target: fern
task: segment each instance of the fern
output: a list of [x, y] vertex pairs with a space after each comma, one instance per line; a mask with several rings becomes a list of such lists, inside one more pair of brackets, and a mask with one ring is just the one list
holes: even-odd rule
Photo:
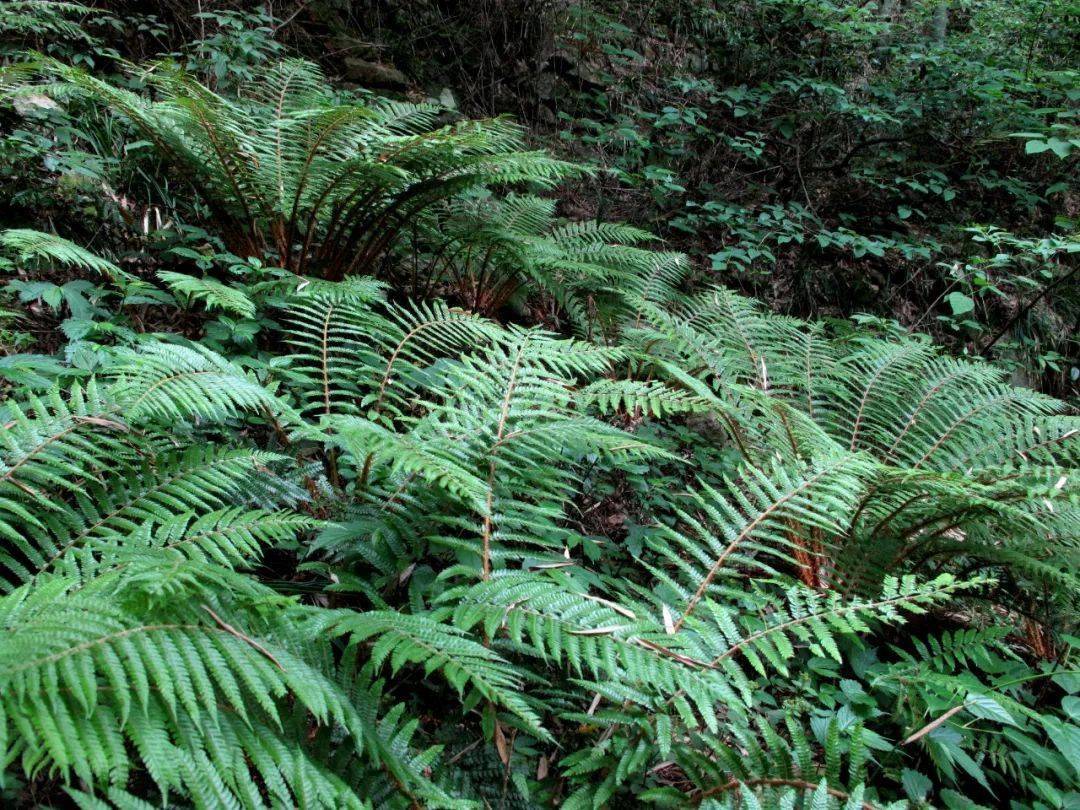
[[90, 43], [96, 42], [95, 38], [86, 31], [82, 24], [82, 20], [89, 17], [108, 18], [102, 11], [82, 4], [52, 0], [10, 0], [0, 12], [0, 33], [7, 35], [46, 35], [57, 39], [62, 38]]
[[342, 780], [304, 756], [306, 725], [284, 724], [282, 697], [288, 696], [307, 711], [315, 723], [338, 723], [358, 756], [369, 745], [390, 761], [389, 746], [364, 719], [356, 700], [304, 656], [300, 640], [259, 635], [257, 616], [237, 605], [222, 604], [223, 589], [233, 589], [236, 599], [253, 598], [250, 585], [201, 568], [160, 559], [92, 579], [75, 588], [72, 581], [57, 577], [29, 592], [25, 588], [3, 597], [0, 614], [6, 633], [0, 656], [5, 731], [19, 729], [16, 739], [7, 734], [9, 758], [16, 758], [27, 775], [40, 770], [122, 788], [133, 767], [128, 750], [136, 751], [144, 769], [164, 796], [174, 791], [189, 795], [197, 806], [232, 804], [258, 797], [260, 781], [280, 800], [315, 806], [339, 803], [360, 807], [361, 801]]
[[106, 107], [125, 119], [203, 197], [236, 254], [267, 257], [272, 251], [280, 265], [292, 271], [338, 280], [350, 274], [370, 272], [401, 237], [415, 216], [434, 203], [479, 186], [523, 182], [547, 186], [582, 170], [539, 152], [523, 151], [520, 129], [501, 119], [462, 122], [432, 129], [439, 108], [392, 101], [343, 102], [328, 88], [317, 66], [295, 59], [269, 67], [236, 98], [223, 97], [167, 65], [154, 65], [143, 74], [160, 96], [154, 102], [55, 60], [40, 59], [39, 70], [72, 91]]
[[466, 687], [475, 691], [480, 698], [508, 708], [540, 739], [551, 740], [550, 736], [542, 727], [540, 718], [521, 694], [525, 678], [523, 674], [486, 647], [451, 627], [422, 616], [405, 616], [391, 612], [370, 612], [333, 617], [333, 624], [325, 629], [332, 634], [348, 634], [351, 643], [358, 644], [372, 638], [376, 639], [371, 651], [371, 663], [376, 669], [389, 660], [392, 671], [397, 672], [407, 663], [423, 664], [425, 672], [438, 672], [458, 693], [466, 704], [475, 703], [466, 693]]
[[[856, 752], [862, 749], [861, 726], [857, 725], [844, 742], [849, 752], [848, 763], [849, 779], [841, 781], [840, 765], [843, 759], [841, 736], [835, 723], [830, 725], [824, 752], [828, 773], [820, 775], [807, 756], [809, 746], [805, 732], [790, 714], [786, 718], [792, 741], [788, 743], [763, 722], [755, 734], [751, 729], [737, 729], [730, 745], [714, 744], [706, 757], [683, 748], [675, 753], [675, 760], [683, 777], [699, 787], [696, 803], [713, 802], [720, 807], [752, 806], [763, 807], [795, 806], [800, 801], [813, 808], [864, 808], [865, 787], [860, 780], [863, 763]], [[660, 788], [646, 794], [651, 800], [682, 799], [679, 791], [669, 788]]]
[[693, 534], [667, 529], [655, 546], [659, 554], [668, 559], [679, 575], [664, 578], [681, 594], [676, 627], [680, 626], [719, 579], [755, 569], [771, 572], [770, 557], [795, 562], [797, 553], [821, 555], [836, 542], [832, 539], [843, 532], [843, 523], [854, 509], [873, 466], [857, 456], [839, 455], [795, 472], [778, 463], [765, 471], [744, 467], [738, 480], [728, 483], [729, 498], [710, 488], [704, 488], [693, 497], [693, 504], [706, 522], [685, 511], [678, 514]]
[[[309, 753], [308, 723], [295, 710], [303, 706], [314, 723], [331, 723], [348, 734], [354, 758], [387, 769], [399, 789], [410, 784], [437, 804], [443, 794], [412, 772], [394, 732], [375, 724], [373, 699], [344, 690], [324, 653], [312, 655], [311, 621], [297, 607], [235, 571], [256, 566], [264, 548], [289, 542], [316, 524], [305, 515], [239, 505], [295, 504], [301, 492], [270, 471], [283, 459], [255, 449], [223, 449], [200, 443], [173, 449], [183, 432], [164, 434], [159, 427], [178, 415], [220, 420], [239, 417], [243, 406], [272, 403], [269, 393], [250, 403], [241, 391], [224, 401], [217, 390], [223, 363], [203, 353], [151, 346], [125, 357], [117, 368], [117, 381], [104, 395], [96, 384], [8, 408], [15, 417], [5, 432], [6, 513], [22, 524], [3, 523], [9, 541], [2, 550], [8, 594], [0, 598], [0, 618], [6, 631], [0, 649], [5, 759], [31, 778], [40, 773], [107, 786], [120, 797], [133, 770], [144, 769], [162, 795], [183, 794], [199, 806], [253, 802], [265, 789], [281, 803], [362, 806], [363, 779], [345, 781]], [[180, 371], [198, 382], [154, 387], [162, 357], [178, 357], [209, 366]], [[132, 374], [144, 375], [134, 388]]]
[[[423, 417], [409, 423], [407, 434], [392, 434], [360, 421], [331, 421], [343, 438], [343, 446], [364, 479], [366, 469], [379, 478], [412, 474], [444, 487], [472, 511], [472, 540], [442, 533], [431, 538], [440, 544], [479, 556], [481, 572], [487, 574], [495, 562], [526, 547], [563, 548], [566, 533], [558, 524], [564, 500], [574, 488], [572, 465], [591, 453], [627, 458], [654, 454], [658, 451], [597, 420], [573, 414], [569, 379], [559, 375], [596, 370], [606, 361], [604, 354], [530, 332], [510, 337], [509, 343], [446, 366]], [[450, 514], [445, 523], [464, 527], [464, 518]]]
[[[777, 454], [785, 471], [815, 458], [861, 459], [864, 494], [834, 515], [839, 524], [824, 528], [823, 537], [799, 537], [798, 516], [786, 546], [809, 581], [822, 577], [837, 559], [841, 568], [831, 575], [856, 588], [880, 581], [881, 574], [913, 556], [924, 561], [948, 553], [983, 559], [990, 566], [1005, 562], [1032, 575], [1060, 580], [1059, 575], [1039, 562], [1040, 554], [1019, 541], [1037, 526], [1067, 544], [1062, 518], [1071, 515], [1068, 468], [1075, 452], [1075, 420], [1061, 415], [1061, 404], [1040, 395], [1006, 386], [999, 371], [972, 362], [939, 358], [925, 342], [863, 338], [854, 352], [791, 320], [768, 315], [725, 292], [711, 291], [668, 307], [647, 301], [640, 303], [651, 322], [635, 340], [648, 343], [649, 362], [686, 393], [709, 399], [709, 388], [727, 392], [725, 414], [730, 433], [751, 465], [767, 465], [773, 478]], [[1004, 530], [1018, 542], [1005, 553], [989, 538]], [[964, 535], [962, 549], [949, 538]], [[727, 487], [736, 492], [746, 486], [740, 482]], [[1064, 511], [1060, 517], [1052, 507], [1056, 501]], [[1042, 502], [1033, 495], [1037, 489], [1045, 494]], [[819, 560], [809, 567], [807, 554]]]
[[[4, 796], [87, 807], [457, 807], [487, 801], [537, 806], [884, 807], [904, 796], [919, 802], [943, 785], [988, 792], [1016, 784], [1018, 801], [1046, 801], [1073, 788], [1077, 704], [1068, 664], [1076, 621], [1077, 420], [1064, 403], [1009, 385], [1001, 371], [978, 361], [946, 357], [921, 337], [887, 338], [779, 316], [722, 287], [698, 287], [686, 256], [647, 250], [650, 234], [626, 225], [561, 220], [543, 190], [588, 170], [524, 148], [521, 129], [504, 119], [443, 124], [439, 108], [334, 91], [312, 63], [285, 60], [226, 96], [163, 63], [145, 67], [146, 94], [42, 56], [23, 91], [80, 99], [113, 111], [204, 204], [208, 229], [259, 272], [227, 282], [166, 269], [150, 301], [193, 304], [225, 314], [202, 343], [111, 323], [80, 335], [61, 356], [12, 356], [0, 435], [0, 739]], [[145, 283], [66, 240], [31, 230], [0, 233], [9, 264], [103, 274], [130, 292]], [[236, 317], [260, 328], [243, 353], [214, 330]], [[513, 313], [558, 331], [497, 322]]]
[[[651, 234], [630, 226], [596, 222], [557, 222], [554, 200], [511, 194], [501, 199], [484, 192], [454, 197], [428, 209], [414, 230], [414, 267], [410, 284], [416, 294], [423, 295], [432, 290], [447, 287], [457, 299], [475, 311], [491, 315], [519, 299], [525, 289], [543, 291], [554, 298], [577, 330], [586, 334], [599, 317], [609, 322], [619, 300], [609, 290], [635, 284], [654, 270], [658, 255], [637, 246], [651, 239]], [[420, 255], [428, 245], [430, 255]]]
[[224, 284], [212, 278], [198, 278], [184, 274], [161, 270], [158, 275], [174, 293], [179, 293], [188, 300], [202, 301], [208, 310], [217, 310], [247, 318], [254, 318], [257, 312], [256, 305], [244, 291]]
[[382, 314], [364, 302], [340, 301], [322, 294], [294, 300], [289, 306], [290, 326], [287, 339], [296, 351], [289, 357], [290, 379], [298, 390], [305, 412], [323, 415], [369, 413], [375, 418], [391, 418], [404, 410], [407, 389], [400, 384], [419, 374], [425, 366], [438, 358], [492, 339], [491, 329], [470, 313], [453, 310], [441, 304], [389, 307]]
[[248, 412], [283, 412], [265, 388], [251, 380], [233, 365], [214, 353], [197, 345], [190, 346], [150, 343], [135, 352], [121, 353], [113, 369], [115, 379], [111, 394], [121, 401], [127, 418], [134, 424], [149, 420], [161, 422], [176, 420], [201, 420], [213, 422]]
[[[289, 355], [272, 365], [273, 392], [231, 361], [198, 346], [150, 341], [116, 350], [98, 378], [6, 404], [0, 508], [5, 589], [0, 612], [7, 634], [0, 648], [6, 759], [20, 779], [56, 778], [85, 806], [176, 796], [198, 805], [454, 804], [437, 750], [414, 742], [426, 724], [390, 704], [379, 677], [398, 688], [419, 682], [461, 707], [452, 715], [466, 728], [476, 708], [499, 757], [512, 758], [507, 735], [567, 749], [556, 769], [569, 784], [569, 806], [606, 801], [621, 791], [659, 801], [859, 803], [872, 733], [814, 715], [816, 741], [793, 719], [781, 731], [755, 719], [761, 695], [793, 690], [808, 662], [845, 668], [861, 643], [908, 619], [998, 593], [1017, 576], [1035, 576], [1068, 592], [1069, 467], [1075, 457], [1071, 420], [1051, 401], [1006, 389], [993, 371], [935, 358], [923, 344], [902, 352], [866, 339], [852, 356], [820, 332], [781, 318], [774, 335], [769, 316], [715, 291], [679, 316], [656, 304], [626, 308], [628, 348], [613, 348], [500, 325], [438, 303], [389, 305], [375, 286], [294, 288], [280, 303]], [[591, 569], [575, 500], [599, 481], [639, 467], [685, 466], [679, 455], [593, 414], [666, 422], [716, 417], [739, 457], [727, 470], [685, 469], [690, 491], [665, 492], [628, 577]], [[991, 668], [1010, 658], [999, 633], [960, 632], [897, 654], [898, 664], [871, 687], [887, 695], [915, 672], [927, 690], [952, 697], [958, 684], [935, 667]], [[1024, 736], [1069, 734], [1028, 707], [1021, 694], [972, 691], [1032, 726]], [[985, 577], [911, 576], [924, 554], [1007, 575], [994, 587]], [[301, 580], [267, 585], [259, 573], [269, 556], [307, 554]], [[993, 447], [974, 447], [956, 423], [981, 405], [999, 431]], [[969, 456], [965, 471], [919, 461], [933, 445]], [[916, 389], [899, 408], [882, 390]], [[587, 729], [585, 746], [567, 735], [568, 724]], [[963, 757], [963, 751], [930, 746], [933, 757]], [[282, 593], [320, 591], [308, 605]], [[995, 752], [1004, 774], [1016, 760]]]
[[131, 279], [130, 275], [111, 262], [59, 236], [28, 229], [8, 229], [0, 232], [0, 245], [12, 254], [17, 262], [22, 263], [52, 261], [68, 267], [83, 268], [90, 270], [114, 280]]

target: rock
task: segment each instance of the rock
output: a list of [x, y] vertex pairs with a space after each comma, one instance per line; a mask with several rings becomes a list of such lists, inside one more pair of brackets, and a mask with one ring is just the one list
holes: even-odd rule
[[379, 48], [377, 44], [355, 38], [346, 34], [336, 34], [330, 40], [330, 44], [337, 56], [348, 58], [357, 58], [369, 60], [378, 60]]
[[540, 104], [536, 112], [536, 119], [538, 122], [548, 126], [554, 126], [560, 122], [555, 111], [545, 104]]
[[346, 80], [371, 89], [406, 90], [409, 85], [409, 81], [405, 74], [393, 66], [351, 57], [344, 59], [344, 75]]
[[43, 110], [55, 110], [61, 107], [55, 100], [47, 96], [39, 94], [27, 94], [25, 95], [15, 95], [11, 96], [11, 102], [16, 112], [21, 116], [26, 117]]
[[602, 89], [606, 84], [604, 75], [600, 66], [591, 64], [585, 59], [567, 49], [559, 49], [549, 59], [548, 68], [555, 74], [572, 84], [576, 84], [582, 89]]
[[710, 69], [710, 60], [706, 52], [697, 50], [692, 50], [687, 53], [686, 58], [686, 63], [693, 73], [704, 73]]
[[457, 110], [458, 106], [456, 99], [452, 91], [449, 87], [443, 87], [438, 96], [438, 102], [444, 107], [450, 110]]
[[545, 71], [536, 76], [533, 82], [533, 91], [537, 97], [543, 100], [547, 100], [554, 99], [556, 95], [556, 78], [555, 74], [549, 71]]

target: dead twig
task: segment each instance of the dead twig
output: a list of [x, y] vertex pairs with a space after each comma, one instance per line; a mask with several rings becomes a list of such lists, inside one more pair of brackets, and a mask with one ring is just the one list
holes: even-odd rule
[[265, 656], [282, 671], [286, 671], [280, 662], [265, 646], [238, 630], [230, 624], [226, 622], [208, 606], [204, 604], [202, 607], [224, 631], [247, 643]]

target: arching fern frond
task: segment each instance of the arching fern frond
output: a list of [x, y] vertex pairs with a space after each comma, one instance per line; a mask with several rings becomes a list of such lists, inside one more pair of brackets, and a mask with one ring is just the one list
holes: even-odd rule
[[168, 271], [159, 271], [158, 276], [172, 292], [178, 293], [181, 300], [199, 301], [210, 311], [216, 310], [246, 318], [254, 318], [257, 312], [256, 305], [244, 290], [229, 286], [211, 278], [199, 278], [185, 274]]
[[744, 467], [736, 480], [727, 482], [727, 495], [705, 484], [692, 496], [690, 508], [677, 512], [686, 529], [665, 527], [654, 544], [654, 550], [672, 568], [672, 575], [660, 574], [680, 595], [676, 628], [680, 627], [714, 586], [743, 570], [772, 571], [776, 562], [798, 563], [797, 554], [823, 555], [844, 532], [845, 524], [875, 469], [872, 463], [858, 455], [841, 454], [795, 470], [776, 463], [766, 470]]
[[84, 268], [105, 276], [115, 281], [124, 278], [130, 279], [132, 277], [112, 262], [102, 258], [74, 243], [57, 235], [29, 229], [8, 229], [0, 232], [0, 245], [12, 254], [19, 263], [52, 261], [68, 267]]
[[182, 451], [161, 454], [148, 461], [118, 468], [99, 483], [87, 483], [66, 503], [62, 501], [36, 515], [36, 525], [30, 525], [0, 553], [8, 584], [22, 582], [45, 572], [64, 571], [78, 577], [79, 569], [96, 567], [101, 554], [107, 555], [120, 539], [157, 524], [170, 525], [179, 511], [201, 516], [240, 503], [271, 506], [298, 498], [296, 490], [271, 472], [284, 458], [260, 451], [234, 450], [195, 446]]
[[409, 307], [387, 307], [380, 311], [367, 304], [339, 300], [325, 295], [300, 298], [289, 305], [290, 324], [286, 336], [295, 353], [290, 357], [290, 382], [298, 391], [305, 413], [321, 415], [366, 413], [375, 418], [391, 419], [404, 411], [411, 387], [421, 382], [424, 370], [438, 359], [491, 342], [497, 332], [476, 316], [460, 310], [453, 310], [440, 303], [420, 304]]
[[396, 768], [398, 779], [415, 779], [403, 762], [393, 766], [396, 756], [356, 694], [348, 695], [305, 651], [301, 637], [280, 636], [242, 602], [258, 595], [247, 581], [162, 561], [90, 580], [77, 589], [71, 581], [59, 578], [0, 597], [0, 623], [5, 629], [0, 651], [5, 759], [18, 761], [28, 776], [43, 771], [68, 782], [101, 783], [121, 791], [138, 762], [161, 793], [187, 795], [199, 806], [230, 806], [257, 801], [263, 787], [278, 800], [301, 806], [362, 806], [363, 793], [323, 767], [308, 751], [308, 722], [337, 725], [341, 744], [377, 763]]
[[376, 671], [388, 662], [392, 672], [397, 673], [407, 664], [421, 664], [426, 674], [437, 672], [454, 688], [465, 702], [471, 703], [466, 690], [475, 690], [480, 697], [510, 710], [540, 739], [551, 740], [550, 734], [543, 729], [540, 717], [522, 694], [526, 676], [524, 672], [513, 667], [488, 647], [473, 640], [456, 628], [420, 615], [406, 615], [390, 612], [343, 613], [328, 617], [322, 631], [335, 635], [347, 634], [353, 645], [372, 640], [371, 665]]
[[134, 424], [154, 421], [161, 423], [191, 421], [218, 422], [247, 413], [283, 414], [284, 408], [272, 394], [223, 357], [197, 344], [184, 345], [153, 342], [145, 344], [136, 350], [120, 352], [109, 374], [115, 379], [109, 394], [120, 404], [127, 419]]

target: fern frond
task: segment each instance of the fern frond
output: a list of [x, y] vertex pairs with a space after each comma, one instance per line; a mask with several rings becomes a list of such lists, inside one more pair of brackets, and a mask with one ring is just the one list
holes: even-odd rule
[[193, 420], [216, 422], [253, 412], [284, 413], [284, 407], [264, 387], [251, 379], [228, 360], [197, 344], [183, 344], [145, 343], [137, 349], [120, 352], [115, 366], [110, 370], [114, 380], [110, 393], [122, 406], [126, 417], [134, 424], [156, 421], [166, 423]]
[[[786, 662], [795, 658], [794, 645], [805, 645], [812, 655], [843, 661], [836, 639], [843, 635], [853, 638], [871, 633], [871, 624], [899, 623], [911, 616], [919, 615], [965, 591], [982, 587], [988, 580], [959, 581], [946, 574], [923, 584], [911, 576], [887, 579], [879, 595], [870, 599], [846, 598], [835, 592], [820, 593], [800, 585], [789, 587], [772, 602], [772, 607], [764, 620], [739, 613], [714, 601], [706, 603], [704, 612], [688, 620], [685, 627], [697, 636], [698, 649], [695, 653], [713, 665], [729, 670], [741, 657], [763, 678], [776, 671], [787, 674]], [[741, 680], [741, 672], [730, 676]]]
[[72, 18], [113, 19], [100, 9], [77, 3], [58, 0], [10, 0], [0, 11], [0, 31], [7, 35], [43, 34], [57, 39], [66, 38], [90, 44], [98, 41], [83, 27], [82, 20]]
[[727, 482], [728, 496], [705, 484], [690, 499], [695, 513], [681, 509], [678, 514], [686, 529], [662, 528], [663, 542], [654, 542], [655, 551], [669, 564], [674, 574], [662, 577], [679, 592], [682, 603], [676, 628], [684, 622], [719, 579], [734, 576], [738, 569], [773, 571], [771, 560], [793, 563], [796, 551], [814, 547], [829, 548], [844, 531], [844, 525], [875, 468], [869, 460], [853, 455], [843, 454], [817, 462], [801, 470], [774, 463], [767, 471], [745, 466], [736, 480]]
[[446, 592], [436, 615], [445, 615], [462, 629], [483, 629], [485, 636], [498, 640], [510, 651], [530, 653], [553, 665], [561, 665], [579, 679], [589, 676], [600, 680], [581, 680], [580, 684], [617, 702], [625, 699], [655, 711], [671, 698], [684, 719], [696, 726], [700, 716], [708, 727], [717, 728], [714, 704], [723, 703], [730, 711], [741, 712], [745, 704], [721, 675], [683, 654], [681, 640], [667, 635], [656, 621], [616, 602], [589, 594], [579, 593], [539, 574], [499, 571], [485, 581]]
[[222, 449], [196, 446], [179, 452], [163, 453], [146, 462], [133, 462], [113, 471], [99, 483], [84, 481], [80, 489], [70, 495], [70, 503], [58, 502], [49, 510], [36, 512], [35, 521], [0, 551], [0, 561], [9, 573], [4, 576], [11, 585], [49, 571], [64, 571], [78, 578], [80, 569], [94, 570], [102, 553], [107, 556], [118, 540], [155, 524], [171, 524], [179, 511], [201, 516], [242, 502], [273, 506], [296, 498], [298, 493], [270, 471], [283, 458], [259, 451]]
[[217, 310], [247, 318], [253, 318], [256, 314], [256, 306], [249, 296], [243, 290], [231, 287], [211, 278], [198, 278], [185, 274], [168, 271], [159, 271], [158, 275], [170, 290], [189, 301], [201, 301], [208, 310]]
[[436, 303], [397, 308], [389, 306], [383, 314], [364, 304], [321, 296], [297, 299], [289, 308], [291, 323], [286, 337], [295, 352], [290, 359], [291, 378], [302, 399], [305, 413], [318, 413], [322, 415], [370, 413], [374, 418], [386, 412], [391, 418], [405, 410], [410, 385], [419, 381], [424, 370], [439, 358], [491, 341], [494, 334], [490, 326], [471, 314]]
[[371, 664], [377, 670], [387, 661], [393, 673], [397, 673], [407, 664], [422, 664], [426, 675], [437, 672], [469, 703], [466, 688], [475, 689], [482, 698], [508, 709], [524, 722], [527, 728], [540, 739], [551, 740], [550, 734], [543, 729], [541, 719], [522, 693], [527, 676], [490, 649], [468, 638], [461, 630], [420, 615], [406, 615], [395, 613], [368, 612], [341, 614], [331, 617], [324, 629], [334, 635], [347, 634], [354, 645], [375, 639], [371, 650]]
[[659, 418], [682, 413], [705, 413], [714, 410], [713, 402], [689, 392], [673, 388], [659, 381], [609, 380], [604, 379], [591, 383], [580, 390], [577, 395], [583, 406], [596, 408], [603, 417], [615, 413], [630, 413], [639, 412]]
[[[6, 630], [0, 648], [0, 678], [5, 732], [17, 727], [19, 736], [2, 735], [8, 740], [7, 759], [15, 758], [29, 775], [42, 769], [67, 782], [76, 779], [110, 785], [121, 793], [136, 759], [164, 796], [174, 791], [210, 806], [233, 805], [259, 797], [261, 783], [282, 802], [360, 806], [362, 795], [304, 754], [307, 724], [296, 725], [285, 710], [291, 700], [316, 724], [335, 723], [345, 736], [343, 742], [358, 755], [370, 746], [389, 762], [395, 759], [388, 741], [335, 681], [304, 657], [299, 639], [276, 638], [259, 628], [259, 620], [238, 605], [222, 604], [222, 580], [196, 567], [187, 571], [158, 563], [132, 576], [130, 571], [105, 575], [74, 589], [72, 581], [56, 579], [0, 597], [0, 622]], [[229, 585], [244, 588], [235, 578]]]
[[98, 273], [114, 281], [133, 278], [112, 262], [102, 258], [72, 242], [56, 235], [29, 229], [8, 229], [0, 232], [0, 246], [13, 253], [17, 261], [21, 263], [51, 260], [68, 267], [83, 268]]

